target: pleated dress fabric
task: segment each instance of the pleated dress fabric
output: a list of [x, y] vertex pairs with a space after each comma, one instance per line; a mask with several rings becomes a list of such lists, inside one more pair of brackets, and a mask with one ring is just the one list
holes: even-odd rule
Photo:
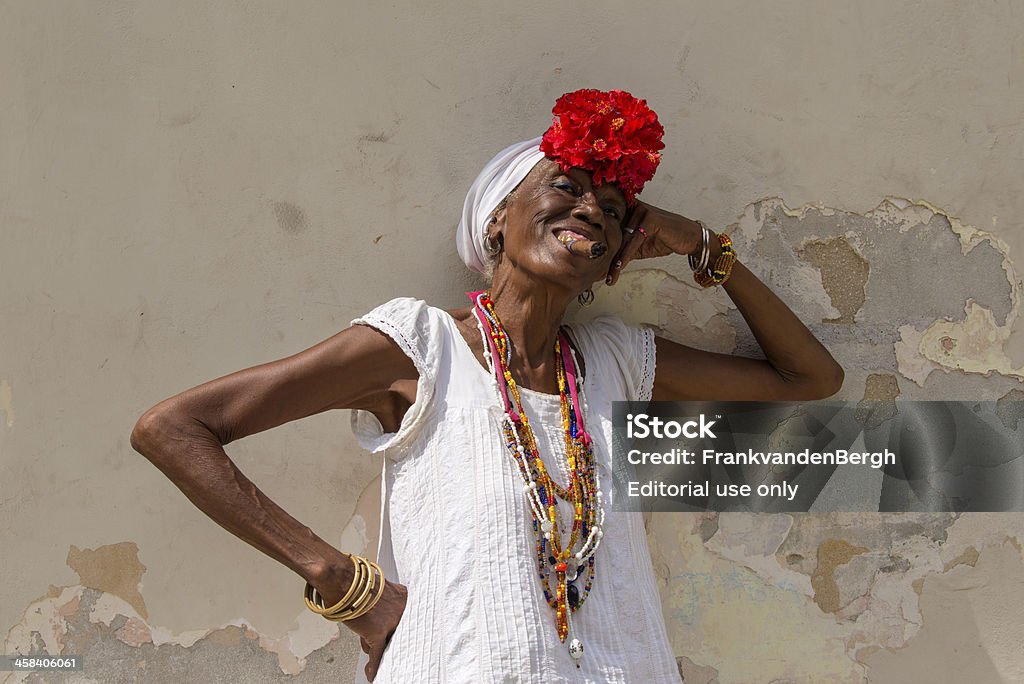
[[[586, 649], [578, 669], [557, 634], [553, 610], [546, 602], [539, 578], [535, 536], [521, 476], [502, 439], [502, 410], [492, 377], [477, 359], [448, 313], [415, 299], [399, 297], [352, 322], [373, 327], [390, 337], [411, 358], [419, 373], [416, 398], [396, 433], [384, 433], [375, 415], [354, 410], [351, 424], [362, 447], [383, 456], [381, 524], [378, 560], [388, 579], [408, 585], [408, 605], [380, 664], [375, 684], [444, 682], [603, 683], [681, 683], [666, 631], [641, 513], [613, 512], [610, 459], [612, 400], [650, 400], [654, 376], [655, 350], [652, 331], [628, 326], [616, 317], [602, 316], [571, 329], [586, 366], [583, 394], [585, 424], [594, 438], [595, 457], [605, 499], [605, 534], [595, 557], [595, 577], [589, 597], [573, 616], [574, 630]], [[568, 479], [559, 397], [521, 388], [522, 400], [547, 470], [563, 486]], [[363, 654], [354, 681], [365, 682]]]

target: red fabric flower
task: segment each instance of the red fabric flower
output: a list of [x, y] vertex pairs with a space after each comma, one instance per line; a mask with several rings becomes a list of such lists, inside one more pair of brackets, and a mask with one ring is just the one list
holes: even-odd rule
[[557, 161], [564, 172], [575, 166], [592, 172], [593, 182], [598, 185], [609, 182], [618, 184], [630, 205], [635, 204], [635, 197], [653, 176], [661, 158], [664, 130], [655, 113], [648, 107], [646, 102], [620, 90], [603, 91], [592, 89], [583, 89], [560, 96], [553, 109], [553, 123], [543, 136], [540, 148], [547, 156]]

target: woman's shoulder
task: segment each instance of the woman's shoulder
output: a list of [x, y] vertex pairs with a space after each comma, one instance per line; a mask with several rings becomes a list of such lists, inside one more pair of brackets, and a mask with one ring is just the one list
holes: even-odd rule
[[402, 296], [394, 298], [379, 305], [364, 315], [352, 320], [352, 325], [365, 325], [379, 329], [393, 339], [398, 346], [415, 360], [419, 357], [426, 363], [432, 357], [439, 357], [443, 348], [451, 346], [458, 336], [468, 341], [479, 338], [479, 333], [471, 307], [444, 309], [430, 304], [422, 299]]
[[446, 311], [432, 305], [420, 298], [408, 296], [399, 296], [386, 301], [380, 304], [352, 321], [353, 325], [374, 320], [382, 320], [405, 326], [426, 326], [433, 320], [448, 315]]

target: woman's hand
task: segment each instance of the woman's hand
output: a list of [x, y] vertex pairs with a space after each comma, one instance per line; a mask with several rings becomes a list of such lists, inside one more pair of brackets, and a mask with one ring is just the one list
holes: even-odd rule
[[[408, 596], [407, 586], [398, 583], [387, 581], [381, 598], [368, 613], [358, 618], [343, 623], [359, 636], [362, 650], [369, 655], [369, 660], [365, 668], [365, 673], [368, 680], [372, 682], [376, 676], [384, 651], [404, 614]], [[314, 585], [326, 605], [333, 605], [339, 601], [347, 590], [351, 577], [342, 580], [340, 575], [329, 575]]]
[[638, 201], [623, 227], [624, 237], [623, 246], [612, 262], [606, 281], [607, 285], [614, 285], [624, 268], [631, 260], [665, 256], [672, 254], [691, 255], [701, 247], [702, 241], [701, 228], [696, 222], [674, 213]]
[[404, 613], [407, 602], [408, 593], [405, 585], [387, 581], [383, 595], [377, 604], [366, 615], [344, 623], [360, 636], [360, 642], [363, 652], [368, 654], [369, 660], [365, 668], [365, 673], [368, 680], [372, 682], [376, 675], [384, 652]]

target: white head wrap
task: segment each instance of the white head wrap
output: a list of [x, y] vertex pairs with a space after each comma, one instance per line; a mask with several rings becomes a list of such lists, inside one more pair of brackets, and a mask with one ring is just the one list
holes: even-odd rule
[[521, 182], [545, 155], [540, 149], [541, 137], [509, 146], [489, 161], [470, 187], [465, 200], [462, 216], [458, 226], [456, 238], [458, 252], [463, 261], [471, 270], [481, 273], [485, 272], [488, 256], [485, 246], [488, 218], [499, 202]]

